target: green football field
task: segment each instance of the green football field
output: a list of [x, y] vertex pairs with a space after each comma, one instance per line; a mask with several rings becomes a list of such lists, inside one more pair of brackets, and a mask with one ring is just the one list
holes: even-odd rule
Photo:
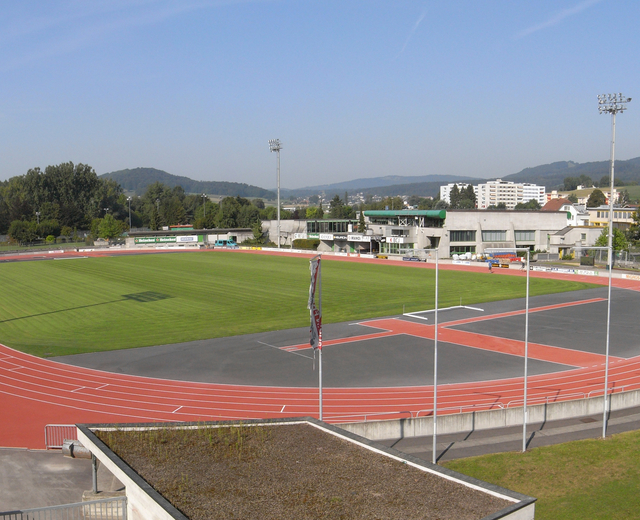
[[[7, 263], [0, 266], [0, 285], [3, 289], [0, 301], [0, 343], [41, 357], [165, 344], [306, 326], [310, 323], [307, 305], [310, 275], [308, 258], [298, 258], [225, 252], [179, 253]], [[434, 269], [420, 269], [402, 264], [395, 266], [333, 261], [325, 257], [322, 264], [323, 322], [329, 323], [391, 315], [434, 308]], [[497, 276], [486, 273], [441, 270], [439, 281], [440, 307], [525, 297], [525, 276]], [[594, 287], [590, 284], [549, 279], [531, 278], [531, 296]]]

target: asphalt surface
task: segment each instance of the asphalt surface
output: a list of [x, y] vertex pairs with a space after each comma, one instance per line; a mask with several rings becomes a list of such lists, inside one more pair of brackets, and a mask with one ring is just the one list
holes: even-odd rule
[[[310, 350], [288, 352], [279, 348], [308, 342], [307, 328], [180, 344], [70, 356], [56, 359], [64, 363], [113, 372], [170, 379], [248, 385], [313, 386], [318, 382]], [[338, 387], [371, 387], [425, 385], [433, 384], [433, 341], [405, 335], [325, 346], [323, 361], [324, 385]], [[63, 458], [60, 452], [0, 449], [0, 511], [81, 501], [83, 491], [91, 489], [91, 461]], [[581, 306], [570, 306], [530, 313], [529, 341], [588, 352], [603, 353], [606, 327], [606, 300]], [[444, 343], [439, 343], [439, 384], [521, 377], [523, 358]], [[498, 452], [521, 450], [523, 430], [520, 426], [438, 436], [439, 461]], [[638, 356], [639, 323], [637, 317], [640, 292], [614, 289], [611, 335], [611, 355], [623, 357]], [[527, 425], [528, 449], [575, 440], [601, 437], [603, 419], [601, 415]], [[459, 330], [523, 340], [524, 316], [518, 315], [453, 326]], [[440, 324], [480, 315], [503, 313], [526, 308], [524, 298], [443, 311], [439, 315]], [[530, 308], [593, 298], [607, 298], [607, 288], [603, 288], [531, 298]], [[431, 462], [432, 437], [384, 440], [379, 442]], [[640, 429], [640, 407], [611, 413], [608, 423], [608, 434]], [[376, 332], [363, 323], [326, 325], [323, 331], [325, 340], [357, 336]], [[550, 373], [567, 369], [567, 365], [529, 360], [529, 374]], [[101, 490], [117, 490], [119, 483], [101, 470], [99, 484]], [[425, 313], [417, 317], [401, 317], [406, 320], [433, 323], [433, 313]]]
[[[223, 384], [292, 387], [312, 387], [317, 385], [318, 372], [314, 370], [313, 353], [310, 349], [288, 352], [280, 347], [308, 344], [309, 328], [294, 329], [177, 344], [84, 354], [51, 358], [62, 363], [116, 373], [166, 379]], [[323, 346], [323, 383], [325, 387], [347, 388], [420, 386], [433, 384], [434, 341], [404, 334], [395, 336]], [[606, 301], [530, 313], [529, 341], [589, 352], [604, 353], [606, 325]], [[522, 373], [522, 359], [516, 356], [439, 342], [438, 373], [439, 385], [520, 377]], [[639, 333], [635, 310], [640, 302], [640, 292], [615, 289], [611, 336], [611, 355], [631, 358], [637, 350]], [[454, 327], [459, 329], [493, 336], [524, 340], [525, 318], [521, 315], [494, 319]], [[524, 309], [526, 304], [524, 298], [440, 311], [438, 318], [440, 324], [457, 320]], [[530, 308], [595, 298], [607, 298], [607, 287], [530, 298]], [[324, 342], [338, 338], [347, 338], [381, 331], [366, 325], [367, 320], [356, 323], [343, 323], [323, 325]], [[563, 371], [572, 368], [562, 364], [530, 359], [528, 372], [533, 375]], [[397, 316], [406, 320], [433, 324], [433, 313], [425, 313], [420, 317]]]

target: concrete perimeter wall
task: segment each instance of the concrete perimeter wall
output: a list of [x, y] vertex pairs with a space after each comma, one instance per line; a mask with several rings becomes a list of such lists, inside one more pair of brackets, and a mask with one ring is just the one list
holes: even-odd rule
[[[523, 407], [514, 407], [500, 409], [456, 414], [438, 415], [437, 420], [438, 434], [457, 433], [519, 425], [523, 424]], [[371, 440], [407, 438], [433, 435], [433, 417], [421, 417], [392, 420], [337, 424], [341, 428]], [[589, 398], [527, 406], [528, 418], [527, 423], [538, 423], [562, 419], [594, 415], [603, 413], [604, 400], [601, 396]], [[618, 410], [640, 405], [640, 390], [626, 392], [622, 392], [609, 395], [609, 410]]]

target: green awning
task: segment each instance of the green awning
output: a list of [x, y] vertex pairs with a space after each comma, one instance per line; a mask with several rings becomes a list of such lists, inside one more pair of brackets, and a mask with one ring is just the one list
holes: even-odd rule
[[444, 220], [446, 217], [446, 210], [443, 209], [439, 210], [365, 210], [364, 215], [368, 217], [425, 217], [435, 219], [440, 219]]

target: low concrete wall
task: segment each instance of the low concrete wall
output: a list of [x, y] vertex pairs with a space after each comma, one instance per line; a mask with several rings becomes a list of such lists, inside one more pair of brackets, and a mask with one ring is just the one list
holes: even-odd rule
[[[523, 407], [514, 407], [483, 411], [454, 414], [439, 415], [437, 419], [438, 434], [457, 433], [519, 425], [523, 422]], [[371, 440], [407, 438], [433, 435], [433, 417], [421, 417], [395, 420], [337, 424], [341, 428]], [[603, 397], [595, 397], [527, 406], [528, 418], [527, 423], [534, 423], [599, 414], [603, 414]], [[609, 396], [609, 410], [619, 410], [640, 405], [640, 390], [616, 393]]]

